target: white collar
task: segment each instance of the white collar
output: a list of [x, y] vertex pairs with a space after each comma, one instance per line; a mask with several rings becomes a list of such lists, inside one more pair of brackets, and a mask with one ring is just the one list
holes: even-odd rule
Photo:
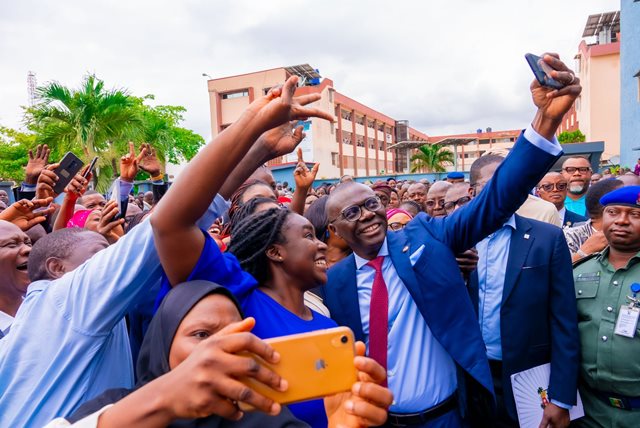
[[0, 311], [0, 330], [3, 334], [4, 335], [8, 331], [12, 324], [15, 318], [7, 314], [2, 311]]

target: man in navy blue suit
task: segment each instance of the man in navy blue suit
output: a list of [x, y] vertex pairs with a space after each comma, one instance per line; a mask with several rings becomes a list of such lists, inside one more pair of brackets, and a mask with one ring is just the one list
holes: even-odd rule
[[[477, 268], [470, 277], [469, 290], [476, 310], [492, 373], [497, 401], [497, 414], [485, 426], [506, 427], [519, 427], [510, 379], [511, 374], [551, 362], [551, 374], [548, 392], [550, 403], [545, 407], [541, 426], [566, 427], [570, 424], [568, 409], [575, 405], [579, 364], [579, 340], [571, 258], [562, 230], [555, 226], [514, 214], [495, 232], [476, 244], [479, 258]], [[480, 192], [503, 160], [499, 155], [487, 155], [476, 160], [470, 168], [470, 181], [473, 192]]]
[[556, 55], [545, 55], [543, 60], [554, 69], [551, 75], [567, 85], [559, 92], [532, 82], [531, 93], [538, 110], [531, 125], [524, 131], [510, 154], [483, 191], [466, 208], [443, 218], [431, 218], [422, 212], [401, 231], [387, 233], [385, 209], [369, 187], [355, 183], [341, 184], [331, 194], [327, 204], [328, 227], [347, 242], [355, 253], [330, 268], [328, 282], [322, 293], [333, 318], [340, 324], [351, 327], [358, 339], [366, 341], [369, 354], [387, 368], [389, 386], [396, 398], [389, 411], [387, 426], [462, 427], [461, 412], [465, 407], [465, 382], [477, 383], [488, 395], [493, 393], [492, 379], [482, 337], [471, 302], [454, 256], [468, 249], [501, 226], [527, 198], [528, 193], [563, 152], [553, 135], [581, 90], [578, 80]]

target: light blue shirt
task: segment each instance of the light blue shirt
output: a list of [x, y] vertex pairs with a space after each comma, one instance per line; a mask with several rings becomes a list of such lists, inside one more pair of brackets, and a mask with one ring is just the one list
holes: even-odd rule
[[586, 206], [585, 202], [586, 198], [586, 194], [576, 200], [570, 199], [568, 195], [567, 198], [566, 196], [564, 205], [566, 209], [583, 216], [587, 216], [586, 211]]
[[[386, 238], [378, 254], [385, 257], [382, 267], [382, 272], [388, 291], [389, 298], [388, 319], [388, 385], [394, 396], [394, 401], [389, 411], [399, 413], [409, 413], [423, 411], [441, 402], [457, 390], [456, 367], [454, 361], [433, 335], [406, 287], [399, 276], [389, 256]], [[354, 254], [357, 269], [356, 276], [361, 321], [367, 345], [369, 341], [369, 316], [371, 293], [375, 273], [375, 269], [365, 264], [369, 261]], [[415, 265], [425, 247], [422, 246], [410, 256], [411, 264]]]
[[[131, 354], [124, 316], [140, 295], [162, 279], [162, 269], [154, 246], [152, 229], [148, 218], [111, 247], [98, 253], [76, 269], [53, 281], [45, 280], [32, 283], [17, 313], [9, 334], [0, 341], [0, 427], [42, 427], [55, 418], [68, 416], [81, 404], [111, 388], [131, 388], [134, 384], [134, 378]], [[217, 197], [209, 211], [221, 212], [228, 206], [222, 197]], [[202, 219], [208, 221], [214, 215], [210, 213]]]
[[[501, 229], [485, 238], [476, 245], [479, 259], [477, 267], [479, 291], [478, 308], [478, 315], [482, 336], [486, 346], [488, 360], [502, 360], [501, 334], [500, 330], [501, 320], [500, 312], [502, 304], [505, 276], [507, 269], [512, 232], [516, 229], [515, 216], [511, 216]], [[573, 406], [551, 399], [551, 403], [568, 410]]]
[[515, 230], [515, 217], [511, 216], [501, 229], [490, 235], [476, 245], [479, 259], [477, 267], [479, 291], [479, 302], [478, 315], [481, 332], [487, 351], [487, 357], [491, 360], [502, 360], [501, 338], [500, 331], [500, 313], [511, 238], [513, 230]]

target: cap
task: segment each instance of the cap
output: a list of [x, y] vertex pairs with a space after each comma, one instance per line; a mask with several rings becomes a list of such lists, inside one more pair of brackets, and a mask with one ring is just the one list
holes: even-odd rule
[[448, 173], [447, 178], [450, 179], [464, 179], [464, 173], [455, 171], [453, 172]]
[[625, 205], [640, 208], [640, 186], [624, 186], [606, 194], [599, 200], [600, 204], [604, 206], [613, 205]]

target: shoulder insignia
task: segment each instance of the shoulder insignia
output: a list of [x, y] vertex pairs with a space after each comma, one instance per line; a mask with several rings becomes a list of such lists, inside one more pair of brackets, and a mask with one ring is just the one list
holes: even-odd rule
[[573, 262], [572, 267], [574, 269], [579, 266], [588, 261], [600, 255], [602, 253], [598, 252], [595, 252], [575, 262]]

